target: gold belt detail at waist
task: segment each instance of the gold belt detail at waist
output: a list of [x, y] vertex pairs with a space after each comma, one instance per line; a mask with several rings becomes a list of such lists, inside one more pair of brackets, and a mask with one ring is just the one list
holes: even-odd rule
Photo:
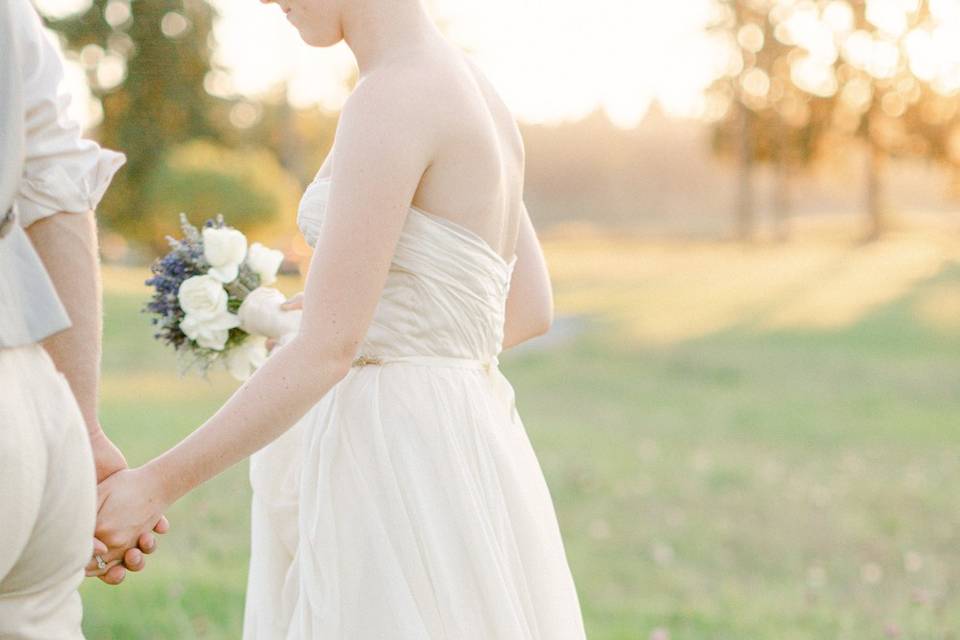
[[441, 356], [415, 355], [391, 356], [381, 356], [361, 355], [352, 362], [352, 367], [360, 367], [370, 365], [384, 365], [394, 363], [404, 363], [425, 366], [470, 368], [483, 370], [488, 372], [499, 365], [498, 357], [494, 356], [486, 360], [481, 359]]

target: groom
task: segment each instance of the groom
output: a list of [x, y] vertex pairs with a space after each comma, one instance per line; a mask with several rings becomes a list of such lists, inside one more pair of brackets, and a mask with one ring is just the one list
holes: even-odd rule
[[[59, 92], [64, 63], [48, 39], [29, 0], [0, 0], [0, 165], [0, 639], [81, 638], [81, 604], [77, 589], [93, 552], [106, 552], [106, 546], [93, 538], [96, 504], [96, 484], [127, 465], [123, 456], [102, 431], [97, 416], [101, 326], [101, 296], [94, 209], [116, 171], [124, 162], [123, 156], [81, 138], [79, 125], [65, 114], [69, 100]], [[92, 572], [109, 584], [120, 584], [127, 570], [138, 571], [144, 567], [144, 554], [154, 551], [156, 539], [147, 533], [125, 554], [123, 563]], [[164, 533], [168, 524], [162, 519], [155, 530]]]

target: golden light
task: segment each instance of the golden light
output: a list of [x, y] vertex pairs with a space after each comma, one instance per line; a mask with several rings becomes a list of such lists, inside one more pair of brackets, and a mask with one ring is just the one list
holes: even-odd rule
[[947, 146], [948, 153], [953, 160], [960, 163], [960, 127], [958, 127], [953, 129], [948, 139]]
[[823, 97], [830, 97], [838, 91], [838, 80], [832, 67], [823, 64], [812, 56], [807, 55], [802, 57], [791, 65], [791, 79], [797, 87], [813, 95]]
[[911, 31], [904, 39], [904, 45], [909, 61], [911, 71], [919, 78], [926, 81], [930, 81], [936, 76], [938, 68], [938, 61], [930, 32], [925, 29], [919, 28]]
[[119, 85], [126, 78], [126, 60], [122, 57], [108, 52], [100, 61], [96, 68], [96, 80], [99, 87], [105, 90], [111, 89]]
[[809, 105], [805, 101], [792, 97], [777, 102], [777, 109], [786, 123], [794, 127], [799, 128], [805, 125], [809, 122], [811, 115], [811, 111]]
[[160, 25], [162, 33], [168, 38], [175, 39], [184, 35], [189, 28], [190, 24], [186, 17], [177, 12], [168, 12], [163, 17]]
[[858, 30], [849, 35], [844, 41], [842, 47], [843, 56], [846, 61], [858, 68], [864, 70], [870, 65], [873, 51], [873, 37], [867, 32], [862, 30]]
[[844, 0], [833, 0], [824, 8], [822, 16], [825, 23], [836, 33], [841, 34], [851, 32], [854, 28], [854, 13], [849, 3]]
[[924, 101], [921, 106], [921, 116], [927, 122], [933, 125], [941, 125], [947, 123], [956, 116], [959, 107], [956, 100], [941, 97], [937, 97], [932, 99]]
[[745, 92], [750, 95], [759, 98], [763, 98], [769, 93], [770, 87], [770, 77], [762, 70], [754, 67], [741, 78], [741, 84]]
[[908, 14], [917, 10], [917, 0], [871, 0], [867, 3], [866, 12], [866, 20], [884, 32], [895, 38], [899, 37], [906, 31], [908, 24]]
[[214, 69], [205, 74], [204, 81], [204, 88], [206, 92], [213, 96], [222, 97], [227, 97], [235, 93], [230, 75], [218, 69]]
[[900, 53], [899, 49], [895, 43], [884, 40], [878, 40], [873, 43], [872, 52], [868, 67], [869, 72], [876, 78], [891, 78], [896, 75], [900, 58]]
[[548, 2], [536, 0], [491, 0], [481, 3], [458, 0], [435, 0], [431, 5], [452, 38], [467, 47], [518, 116], [529, 122], [551, 123], [574, 119], [600, 107], [621, 126], [632, 126], [641, 119], [654, 99], [672, 113], [698, 116], [703, 110], [702, 90], [715, 78], [711, 62], [720, 50], [704, 30], [713, 6], [712, 0], [689, 0], [679, 3], [626, 0], [598, 0], [589, 4], [567, 0]]
[[733, 77], [738, 75], [744, 70], [744, 60], [741, 52], [730, 45], [727, 50], [724, 59], [724, 64], [718, 75], [724, 75]]
[[[806, 1], [797, 4], [791, 9], [785, 9], [788, 17], [781, 23], [786, 27], [779, 35], [783, 37], [784, 44], [799, 45], [809, 48], [812, 40], [817, 39], [817, 33], [826, 27], [820, 20], [819, 11], [813, 2]], [[789, 7], [783, 3], [782, 7]]]
[[122, 0], [111, 0], [106, 6], [104, 10], [104, 20], [112, 27], [119, 27], [128, 21], [131, 17], [131, 9], [129, 4]]
[[750, 23], [741, 27], [737, 35], [738, 44], [745, 49], [754, 53], [758, 52], [763, 48], [765, 39], [763, 32], [757, 24]]
[[930, 11], [937, 20], [943, 23], [947, 23], [960, 21], [960, 4], [955, 0], [928, 0]]
[[[745, 94], [756, 100], [776, 101], [784, 95], [783, 82], [751, 68], [756, 53], [769, 44], [761, 26], [752, 23], [724, 33], [706, 31], [709, 23], [733, 24], [730, 7], [715, 0], [597, 0], [588, 4], [578, 0], [427, 0], [431, 10], [452, 40], [469, 50], [519, 119], [535, 123], [555, 123], [577, 119], [601, 108], [617, 126], [635, 127], [655, 101], [672, 115], [715, 119], [727, 111], [727, 99], [707, 98], [704, 91], [719, 77], [737, 78]], [[773, 0], [767, 3], [776, 41], [799, 48], [789, 58], [791, 83], [814, 96], [830, 97], [852, 76], [837, 77], [838, 58], [877, 79], [895, 79], [907, 70], [944, 97], [960, 92], [960, 12], [959, 0], [867, 0], [866, 15], [870, 30], [857, 30], [851, 0]], [[357, 70], [345, 45], [322, 50], [306, 46], [280, 12], [253, 0], [212, 0], [221, 16], [215, 25], [215, 70], [207, 74], [203, 86], [214, 96], [255, 98], [284, 84], [293, 106], [311, 106], [335, 112], [342, 106]], [[135, 43], [120, 30], [111, 36], [106, 51], [94, 44], [84, 48], [78, 58], [96, 81], [106, 87], [121, 82], [126, 71], [121, 61], [135, 53]], [[89, 8], [91, 0], [34, 0], [46, 14], [59, 17]], [[129, 0], [109, 0], [103, 12], [107, 23], [118, 27], [131, 19]], [[182, 13], [169, 12], [159, 26], [167, 37], [180, 38], [191, 26]], [[864, 91], [857, 85], [843, 91], [844, 102], [861, 104]], [[890, 114], [903, 111], [896, 98], [890, 98], [884, 110]], [[89, 101], [79, 86], [73, 87], [85, 110]], [[914, 89], [899, 92], [907, 103], [913, 101]], [[929, 8], [929, 16], [916, 25], [923, 5]]]
[[858, 112], [864, 112], [868, 108], [873, 96], [873, 89], [871, 83], [863, 78], [854, 78], [846, 83], [841, 94], [841, 98], [848, 107]]
[[[430, 9], [452, 39], [466, 48], [485, 71], [516, 115], [527, 122], [552, 123], [575, 119], [602, 108], [613, 122], [623, 127], [635, 126], [655, 100], [671, 113], [690, 116], [705, 115], [704, 89], [731, 63], [721, 43], [704, 29], [718, 7], [712, 0], [687, 0], [681, 4], [642, 0], [599, 0], [588, 5], [570, 0], [491, 0], [481, 3], [458, 0], [432, 0]], [[258, 95], [282, 80], [289, 82], [289, 97], [298, 106], [317, 104], [329, 110], [338, 109], [347, 95], [343, 82], [356, 73], [350, 56], [343, 46], [324, 51], [307, 48], [279, 12], [254, 2], [215, 1], [223, 17], [215, 30], [220, 47], [216, 59], [229, 71], [235, 90], [243, 95]]]
[[[775, 32], [784, 43], [802, 47], [807, 53], [812, 62], [824, 66], [832, 65], [836, 61], [839, 54], [836, 43], [835, 31], [842, 30], [846, 22], [844, 11], [850, 12], [850, 7], [844, 2], [837, 0], [826, 6], [822, 19], [816, 6], [811, 2], [803, 2], [790, 9], [785, 9], [777, 18], [783, 21], [777, 25]], [[782, 7], [790, 7], [787, 3], [782, 5]]]
[[136, 50], [136, 46], [131, 37], [127, 34], [123, 32], [114, 32], [109, 35], [107, 40], [108, 50], [126, 58], [134, 54]]
[[229, 118], [232, 125], [240, 129], [249, 128], [258, 122], [262, 114], [262, 107], [253, 103], [242, 101], [244, 102], [238, 102], [231, 107], [229, 114]]
[[881, 108], [885, 114], [893, 118], [898, 118], [904, 115], [908, 106], [904, 96], [897, 92], [892, 92], [884, 95], [881, 101]]
[[105, 54], [103, 48], [96, 44], [88, 44], [81, 49], [79, 53], [79, 58], [84, 67], [88, 69], [95, 69]]

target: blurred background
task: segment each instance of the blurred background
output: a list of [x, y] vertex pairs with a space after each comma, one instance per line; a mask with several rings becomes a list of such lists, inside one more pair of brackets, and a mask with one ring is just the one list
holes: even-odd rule
[[[428, 4], [440, 27], [483, 67], [519, 119], [527, 148], [526, 201], [545, 248], [556, 288], [557, 320], [550, 333], [503, 355], [502, 367], [517, 389], [518, 405], [552, 491], [592, 640], [879, 638], [952, 639], [960, 637], [960, 39], [960, 0], [486, 0], [431, 0]], [[347, 48], [309, 49], [276, 9], [251, 0], [35, 0], [69, 60], [74, 112], [103, 144], [129, 156], [99, 210], [106, 293], [103, 424], [136, 465], [200, 425], [237, 385], [224, 375], [178, 378], [175, 358], [152, 341], [143, 281], [183, 210], [197, 223], [222, 211], [230, 223], [287, 254], [283, 290], [297, 292], [310, 254], [295, 228], [296, 202], [330, 148], [339, 110], [357, 77]], [[85, 630], [89, 638], [237, 638], [240, 633], [246, 572], [249, 490], [244, 465], [216, 479], [172, 509], [173, 529], [143, 575], [130, 575], [121, 588], [85, 584]]]

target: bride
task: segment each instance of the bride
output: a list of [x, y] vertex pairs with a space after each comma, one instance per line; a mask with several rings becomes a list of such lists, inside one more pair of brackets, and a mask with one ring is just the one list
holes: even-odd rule
[[513, 388], [498, 368], [497, 353], [547, 331], [554, 309], [544, 257], [522, 200], [524, 163], [523, 144], [513, 118], [479, 70], [435, 28], [420, 0], [262, 0], [278, 4], [309, 45], [325, 47], [345, 40], [357, 58], [360, 80], [343, 109], [332, 152], [303, 196], [297, 223], [315, 251], [302, 296], [286, 306], [303, 308], [301, 328], [204, 424], [175, 447], [141, 467], [113, 475], [101, 484], [97, 536], [110, 547], [105, 572], [180, 496], [252, 454], [253, 540], [244, 628], [244, 638], [563, 640], [585, 638], [580, 610], [549, 491], [515, 406]]

